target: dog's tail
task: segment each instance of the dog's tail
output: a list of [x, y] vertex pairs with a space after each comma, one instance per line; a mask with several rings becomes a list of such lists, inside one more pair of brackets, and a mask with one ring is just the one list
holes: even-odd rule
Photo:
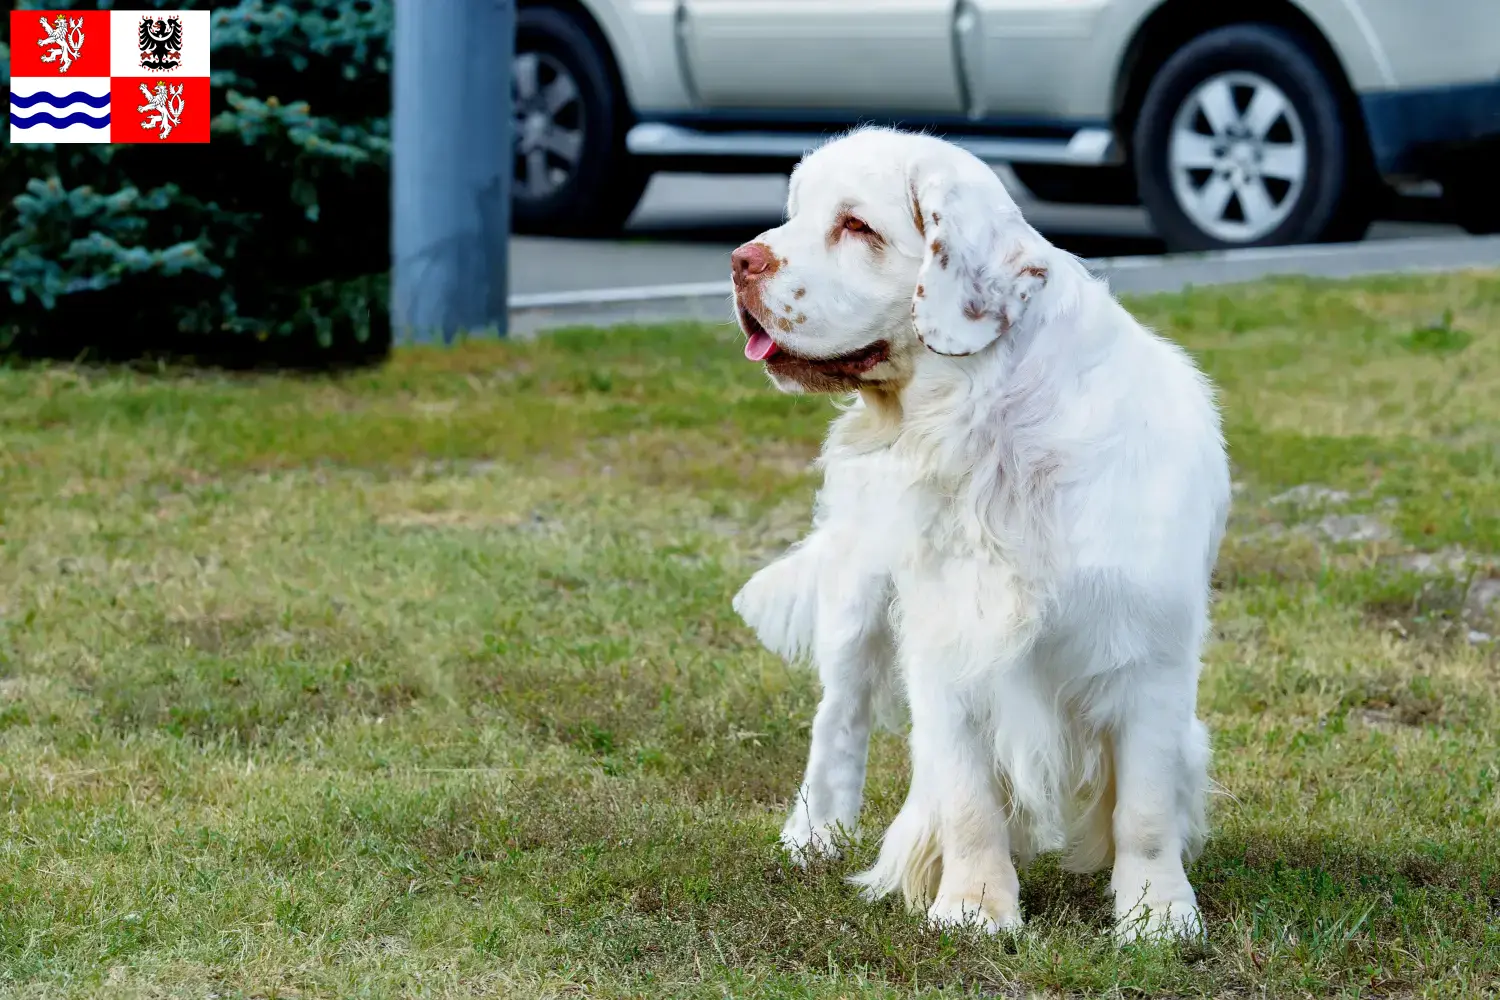
[[765, 647], [790, 662], [808, 661], [813, 654], [818, 598], [818, 578], [815, 546], [804, 543], [794, 547], [779, 559], [754, 574], [733, 599], [733, 609], [755, 633]]
[[1113, 819], [1117, 797], [1116, 778], [1112, 747], [1109, 739], [1095, 737], [1093, 745], [1085, 756], [1081, 773], [1076, 779], [1068, 822], [1068, 841], [1060, 866], [1069, 872], [1090, 873], [1104, 869], [1113, 863], [1115, 851]]
[[859, 887], [866, 900], [875, 901], [899, 890], [908, 909], [914, 911], [923, 910], [936, 897], [942, 873], [942, 862], [935, 811], [909, 797], [883, 836], [880, 851], [875, 864], [868, 870], [850, 878], [851, 883]]

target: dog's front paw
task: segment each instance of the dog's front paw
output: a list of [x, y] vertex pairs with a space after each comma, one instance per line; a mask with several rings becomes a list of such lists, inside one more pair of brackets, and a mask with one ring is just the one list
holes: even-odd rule
[[790, 857], [793, 864], [803, 868], [815, 860], [836, 858], [841, 855], [843, 844], [851, 839], [853, 834], [840, 823], [831, 821], [812, 822], [804, 809], [795, 809], [784, 826], [780, 836], [780, 844]]
[[1171, 939], [1184, 940], [1201, 938], [1206, 931], [1195, 898], [1190, 894], [1186, 898], [1166, 899], [1144, 899], [1128, 909], [1116, 908], [1115, 939], [1124, 945], [1139, 941]]
[[927, 923], [940, 928], [974, 928], [989, 934], [1020, 931], [1024, 926], [1018, 900], [1004, 898], [998, 894], [969, 897], [940, 893], [927, 912]]

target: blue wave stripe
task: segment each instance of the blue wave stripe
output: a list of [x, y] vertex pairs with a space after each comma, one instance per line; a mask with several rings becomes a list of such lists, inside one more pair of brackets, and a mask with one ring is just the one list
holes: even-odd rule
[[96, 97], [80, 91], [61, 97], [43, 91], [39, 91], [29, 96], [21, 96], [12, 92], [10, 96], [10, 105], [21, 108], [30, 108], [39, 103], [45, 103], [60, 108], [77, 103], [81, 103], [97, 109], [109, 107], [111, 97], [108, 93]]
[[61, 118], [56, 117], [45, 111], [27, 117], [11, 116], [11, 124], [18, 128], [25, 129], [37, 125], [45, 124], [58, 128], [62, 128], [77, 124], [83, 124], [95, 129], [107, 127], [110, 123], [110, 116], [107, 112], [103, 117], [96, 118], [79, 111]]

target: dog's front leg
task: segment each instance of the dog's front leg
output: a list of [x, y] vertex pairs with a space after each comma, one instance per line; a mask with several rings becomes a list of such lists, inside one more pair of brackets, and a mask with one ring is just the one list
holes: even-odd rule
[[894, 646], [888, 622], [890, 595], [887, 575], [836, 564], [824, 566], [818, 581], [818, 606], [813, 655], [822, 685], [822, 695], [814, 718], [807, 768], [781, 835], [782, 844], [797, 857], [837, 854], [839, 836], [853, 836], [862, 804], [876, 687], [889, 682], [894, 666]]
[[808, 762], [780, 838], [796, 861], [836, 853], [838, 838], [854, 834], [862, 801], [876, 687], [893, 682], [894, 655], [889, 623], [890, 583], [880, 568], [859, 565], [850, 556], [859, 549], [826, 531], [817, 531], [781, 559], [755, 574], [735, 598], [735, 608], [768, 647], [790, 660], [809, 655], [819, 673], [823, 693], [813, 721]]

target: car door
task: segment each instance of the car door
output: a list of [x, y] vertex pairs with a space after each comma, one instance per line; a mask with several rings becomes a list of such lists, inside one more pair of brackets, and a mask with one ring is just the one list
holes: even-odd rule
[[975, 117], [1039, 123], [1107, 117], [1111, 91], [1118, 68], [1116, 58], [1141, 12], [1155, 5], [1160, 0], [960, 0], [956, 46], [963, 69], [968, 73], [971, 96], [970, 114]]
[[955, 62], [952, 23], [955, 0], [679, 0], [677, 19], [679, 56], [698, 105], [705, 110], [734, 109], [786, 113], [823, 112], [831, 118], [909, 113], [948, 114], [961, 112], [963, 103]]

